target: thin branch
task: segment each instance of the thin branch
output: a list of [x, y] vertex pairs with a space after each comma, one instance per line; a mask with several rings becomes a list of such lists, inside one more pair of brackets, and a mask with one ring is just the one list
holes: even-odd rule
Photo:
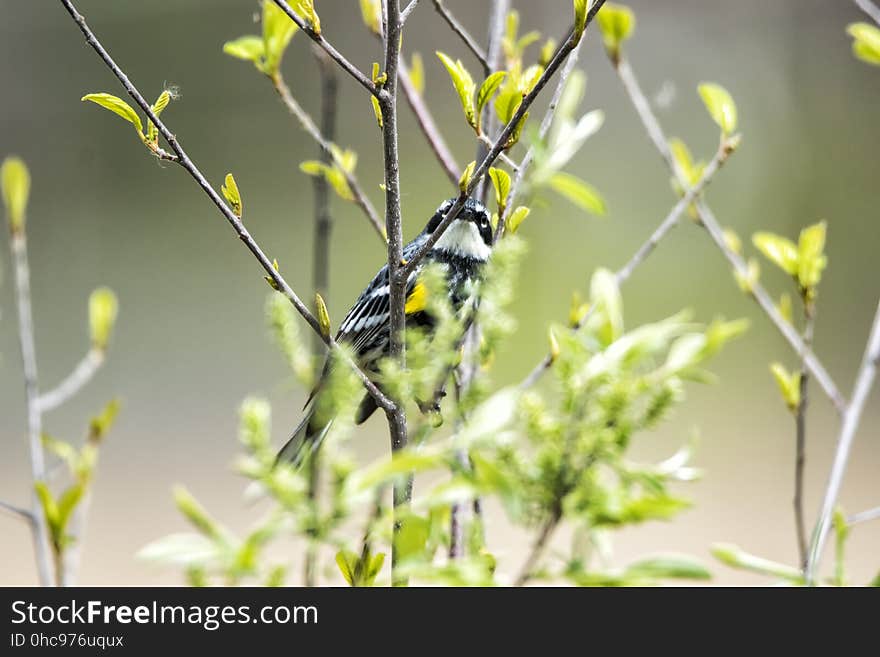
[[[332, 337], [323, 335], [320, 325], [315, 317], [296, 294], [280, 273], [276, 271], [272, 263], [238, 217], [229, 208], [182, 148], [175, 136], [155, 114], [147, 101], [112, 58], [85, 22], [84, 18], [76, 9], [71, 0], [59, 0], [82, 31], [88, 45], [93, 48], [126, 90], [129, 95], [155, 125], [175, 154], [177, 163], [184, 168], [208, 196], [233, 229], [238, 237], [257, 260], [273, 283], [275, 288], [286, 297], [314, 331], [321, 335], [323, 340], [330, 348], [337, 349], [338, 345]], [[395, 405], [343, 351], [341, 351], [379, 407], [387, 411], [394, 409]]]
[[335, 163], [343, 174], [353, 197], [353, 201], [362, 211], [384, 243], [386, 239], [384, 225], [378, 213], [363, 190], [355, 174], [349, 171], [337, 161], [332, 148], [334, 142], [331, 137], [326, 136], [326, 131], [321, 131], [314, 122], [310, 115], [305, 111], [292, 94], [282, 75], [278, 73], [270, 78], [276, 91], [291, 114], [298, 120], [305, 131], [316, 141], [327, 161]]
[[[808, 405], [809, 371], [803, 362], [803, 352], [801, 358], [802, 363], [801, 367], [799, 387], [799, 401], [795, 416], [796, 432], [795, 491], [793, 503], [800, 564], [802, 568], [806, 567], [808, 552], [808, 543], [803, 501], [804, 477], [806, 454], [806, 417]], [[805, 349], [812, 349], [815, 321], [815, 306], [812, 300], [804, 299], [804, 328], [802, 336]]]
[[285, 0], [272, 0], [276, 5], [290, 17], [305, 34], [321, 48], [344, 70], [372, 95], [379, 97], [380, 91], [370, 78], [364, 74], [330, 44], [320, 33], [316, 33], [309, 23], [297, 14]]
[[[24, 376], [28, 439], [31, 463], [32, 486], [46, 481], [45, 457], [42, 442], [42, 416], [39, 404], [39, 392], [30, 285], [30, 270], [28, 260], [26, 236], [23, 227], [10, 234], [10, 245], [14, 270], [15, 288], [19, 325], [19, 337]], [[32, 489], [32, 508], [31, 515], [35, 522], [31, 523], [37, 570], [41, 586], [51, 586], [52, 578], [47, 527], [39, 499]]]
[[[584, 35], [579, 38], [572, 30], [561, 47], [557, 51], [530, 92], [525, 95], [509, 123], [504, 127], [492, 148], [474, 172], [466, 190], [460, 194], [436, 229], [425, 242], [418, 252], [411, 257], [406, 266], [402, 268], [399, 275], [404, 280], [414, 271], [418, 264], [432, 248], [455, 219], [469, 196], [506, 146], [514, 131], [535, 100]], [[595, 16], [604, 4], [606, 0], [595, 0], [591, 6], [586, 18], [586, 26], [590, 25]]]
[[18, 517], [32, 526], [35, 524], [35, 517], [32, 511], [11, 504], [4, 501], [0, 500], [0, 510], [4, 511], [10, 514]]
[[48, 412], [62, 405], [78, 393], [94, 376], [103, 364], [105, 359], [105, 352], [101, 349], [92, 347], [69, 375], [53, 389], [41, 395], [38, 400], [38, 405], [41, 412]]
[[[759, 282], [755, 282], [751, 290], [750, 294], [788, 342], [797, 354], [803, 354], [805, 364], [821, 386], [839, 413], [845, 413], [846, 403], [830, 375], [812, 351], [804, 345], [803, 341], [797, 332], [781, 314], [767, 291]], [[624, 58], [619, 58], [612, 62], [650, 138], [673, 174], [681, 185], [686, 187], [686, 179], [675, 161], [668, 141], [628, 62]], [[703, 201], [697, 201], [696, 208], [700, 222], [737, 273], [743, 276], [747, 275], [749, 269], [742, 257], [731, 249], [717, 220], [708, 205]]]
[[[677, 224], [681, 216], [699, 197], [702, 192], [732, 153], [730, 149], [721, 147], [714, 158], [704, 170], [701, 177], [694, 186], [688, 189], [663, 220], [624, 266], [615, 273], [615, 278], [618, 286], [622, 286], [632, 275], [639, 266], [650, 256], [664, 238]], [[548, 353], [533, 369], [525, 379], [520, 383], [520, 387], [524, 389], [535, 385], [542, 375], [553, 363], [553, 356]], [[592, 314], [593, 308], [571, 329], [576, 330], [581, 328]]]
[[[569, 76], [573, 72], [578, 60], [582, 41], [571, 52], [561, 72], [554, 92], [539, 128], [537, 142], [543, 142], [553, 122], [557, 108], [567, 83]], [[514, 208], [517, 200], [523, 191], [526, 174], [533, 162], [535, 154], [535, 145], [532, 144], [516, 169], [516, 173], [505, 203], [505, 216], [500, 219], [497, 225], [494, 238], [496, 242], [500, 239], [504, 232], [507, 220]]]
[[829, 479], [824, 496], [820, 514], [813, 532], [808, 562], [805, 571], [805, 577], [808, 584], [812, 584], [815, 580], [830, 527], [832, 518], [842, 484], [851, 449], [861, 417], [880, 364], [880, 303], [878, 305], [860, 371], [855, 384], [851, 400], [844, 414], [836, 451]]
[[462, 41], [473, 54], [479, 62], [483, 68], [485, 76], [490, 74], [492, 69], [486, 54], [464, 27], [444, 5], [442, 0], [432, 0], [436, 10], [446, 22], [453, 31]]
[[417, 6], [420, 0], [411, 0], [407, 6], [401, 11], [400, 16], [400, 23], [402, 27]]
[[879, 7], [869, 0], [854, 0], [855, 4], [873, 20], [880, 26], [880, 7]]
[[445, 173], [452, 183], [457, 186], [461, 170], [437, 126], [430, 111], [419, 93], [415, 88], [410, 78], [408, 69], [402, 58], [399, 65], [399, 83], [412, 110], [417, 122], [429, 145]]
[[534, 572], [555, 530], [558, 526], [562, 514], [557, 512], [550, 516], [544, 524], [514, 582], [514, 586], [519, 587], [523, 586], [534, 576]]
[[880, 519], [880, 507], [875, 507], [875, 508], [867, 510], [854, 514], [846, 519], [847, 525], [853, 525], [871, 521]]
[[[399, 0], [385, 0], [385, 63], [384, 70], [387, 77], [384, 87], [384, 92], [379, 99], [382, 123], [386, 202], [385, 226], [388, 237], [389, 301], [389, 357], [397, 360], [401, 367], [405, 366], [405, 307], [407, 279], [399, 274], [403, 267], [403, 244], [397, 116], [398, 84], [401, 32]], [[407, 429], [406, 408], [403, 400], [396, 400], [395, 409], [386, 411], [392, 451], [396, 452], [407, 446]], [[404, 483], [395, 483], [393, 490], [393, 502], [395, 510], [411, 502], [413, 481], [410, 475]], [[399, 561], [399, 552], [397, 544], [398, 521], [395, 517], [394, 530], [395, 536], [392, 542], [392, 584], [405, 586], [406, 580], [395, 575]]]
[[[496, 72], [502, 69], [503, 51], [503, 44], [507, 19], [510, 9], [510, 0], [493, 0], [489, 16], [486, 56], [486, 76]], [[498, 118], [491, 108], [491, 103], [487, 103], [483, 110], [485, 120], [481, 121], [484, 129], [479, 130], [479, 141], [476, 153], [475, 161], [480, 161], [485, 157], [492, 145], [489, 135], [495, 139], [500, 128]], [[474, 197], [485, 204], [491, 186], [486, 178], [483, 178], [475, 189]], [[503, 151], [500, 158], [511, 167], [515, 166]]]

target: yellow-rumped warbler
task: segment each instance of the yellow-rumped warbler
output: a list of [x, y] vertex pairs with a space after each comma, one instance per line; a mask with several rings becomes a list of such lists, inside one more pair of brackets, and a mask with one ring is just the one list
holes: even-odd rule
[[[438, 264], [444, 272], [452, 310], [459, 312], [475, 293], [475, 285], [492, 250], [493, 236], [489, 213], [481, 203], [469, 197], [455, 219], [410, 275], [407, 282], [405, 311], [407, 327], [419, 326], [431, 329], [434, 320], [426, 310], [425, 289], [417, 284], [420, 271], [432, 263]], [[356, 361], [366, 373], [376, 374], [380, 360], [387, 355], [390, 338], [389, 313], [389, 277], [386, 263], [361, 294], [340, 325], [335, 341], [353, 348]], [[297, 463], [304, 457], [304, 448], [315, 449], [333, 421], [318, 421], [315, 416], [315, 397], [320, 394], [321, 384], [320, 380], [306, 405], [306, 415], [278, 455], [278, 460]], [[438, 226], [456, 199], [449, 199], [440, 205], [422, 232], [403, 249], [403, 259], [407, 260], [418, 251]], [[367, 420], [378, 407], [373, 398], [367, 393], [359, 406], [355, 419], [357, 425]], [[322, 379], [328, 372], [326, 364]]]

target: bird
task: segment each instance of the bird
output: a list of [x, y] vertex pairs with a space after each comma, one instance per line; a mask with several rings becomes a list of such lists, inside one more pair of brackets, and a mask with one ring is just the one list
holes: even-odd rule
[[[427, 310], [426, 289], [419, 281], [420, 272], [433, 263], [440, 266], [445, 275], [446, 288], [453, 311], [458, 313], [470, 303], [476, 304], [478, 284], [491, 255], [494, 239], [490, 214], [484, 205], [469, 196], [456, 217], [408, 277], [406, 291], [405, 314], [407, 327], [421, 326], [430, 332], [434, 321]], [[341, 323], [335, 338], [336, 342], [352, 348], [356, 362], [368, 376], [377, 373], [380, 361], [388, 354], [390, 339], [389, 301], [390, 297], [389, 272], [387, 262], [363, 290]], [[329, 356], [321, 375], [304, 408], [304, 416], [276, 457], [276, 463], [301, 464], [307, 454], [318, 448], [333, 422], [333, 418], [319, 420], [316, 416], [317, 400], [329, 370]], [[436, 210], [422, 231], [403, 248], [403, 260], [408, 261], [423, 247], [441, 223], [458, 198], [452, 198], [443, 202]], [[362, 424], [379, 408], [371, 394], [365, 394], [356, 412], [355, 424]]]

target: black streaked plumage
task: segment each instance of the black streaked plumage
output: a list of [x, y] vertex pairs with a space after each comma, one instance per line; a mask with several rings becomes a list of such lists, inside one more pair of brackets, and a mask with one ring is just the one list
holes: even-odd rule
[[[479, 280], [483, 266], [490, 256], [493, 238], [489, 213], [481, 203], [469, 198], [455, 219], [409, 278], [406, 292], [408, 300], [415, 289], [419, 274], [426, 265], [438, 262], [446, 271], [447, 288], [453, 309], [458, 312], [474, 292], [474, 283]], [[375, 373], [379, 362], [387, 353], [390, 338], [389, 315], [389, 273], [386, 263], [362, 292], [340, 325], [336, 338], [337, 342], [351, 346], [361, 367], [369, 374]], [[291, 437], [278, 454], [278, 460], [298, 463], [302, 459], [304, 447], [316, 448], [332, 422], [320, 423], [314, 417], [315, 397], [320, 394], [320, 381], [309, 399], [305, 416]], [[406, 261], [418, 251], [442, 221], [456, 199], [448, 199], [438, 208], [422, 232], [402, 250]], [[377, 407], [373, 399], [367, 394], [359, 406], [355, 420], [359, 424], [369, 418]], [[407, 314], [407, 326], [432, 327], [432, 318], [426, 313], [419, 310]], [[324, 376], [328, 372], [325, 363]]]

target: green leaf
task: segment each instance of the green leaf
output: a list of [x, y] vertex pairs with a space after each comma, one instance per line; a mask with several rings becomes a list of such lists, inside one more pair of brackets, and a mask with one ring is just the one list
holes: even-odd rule
[[587, 183], [572, 175], [564, 172], [558, 172], [551, 177], [548, 183], [552, 189], [585, 211], [597, 215], [603, 215], [607, 212], [604, 200], [596, 189]]
[[30, 175], [27, 166], [21, 158], [14, 156], [8, 156], [0, 167], [0, 186], [11, 233], [17, 233], [24, 228], [31, 183]]
[[187, 567], [203, 565], [217, 559], [220, 554], [219, 547], [201, 534], [185, 533], [174, 533], [166, 536], [145, 546], [137, 552], [137, 557], [145, 560], [154, 561]]
[[242, 216], [243, 207], [239, 189], [235, 180], [231, 173], [227, 173], [224, 180], [224, 184], [220, 187], [225, 198], [231, 207], [233, 214], [240, 219]]
[[76, 449], [71, 444], [54, 438], [45, 433], [41, 438], [42, 444], [46, 450], [63, 461], [72, 472], [75, 469], [78, 456]]
[[753, 244], [766, 258], [790, 275], [796, 276], [798, 271], [798, 247], [792, 242], [786, 238], [769, 232], [758, 232], [753, 235]]
[[382, 115], [381, 106], [378, 100], [375, 96], [371, 96], [370, 98], [375, 118], [378, 126], [381, 130], [383, 127], [383, 119]]
[[173, 491], [176, 506], [181, 513], [204, 535], [215, 540], [224, 538], [222, 529], [199, 502], [190, 494], [188, 490], [181, 486], [176, 486]]
[[491, 167], [489, 170], [489, 176], [492, 181], [495, 193], [499, 216], [503, 214], [506, 207], [507, 199], [510, 191], [511, 181], [509, 174], [502, 169]]
[[103, 439], [110, 430], [115, 422], [116, 418], [121, 407], [121, 403], [118, 399], [114, 398], [107, 403], [98, 415], [91, 418], [89, 425], [89, 440], [92, 442], [98, 442]]
[[850, 24], [847, 28], [847, 33], [853, 37], [853, 53], [859, 59], [869, 64], [876, 65], [880, 65], [880, 29], [871, 24], [863, 22]]
[[616, 60], [619, 56], [621, 44], [633, 34], [635, 26], [635, 17], [633, 12], [628, 6], [606, 3], [596, 16], [605, 47], [612, 59]]
[[304, 15], [315, 34], [321, 35], [321, 25], [319, 17], [316, 12], [313, 0], [293, 0], [292, 4], [295, 11], [299, 14]]
[[476, 161], [471, 161], [464, 169], [459, 180], [459, 188], [461, 192], [466, 193], [470, 185], [472, 176], [476, 166]]
[[483, 109], [496, 93], [507, 75], [507, 71], [497, 71], [487, 77], [481, 86], [477, 95], [477, 100], [476, 113], [478, 124], [482, 113]]
[[677, 555], [663, 555], [661, 556], [645, 558], [628, 565], [624, 573], [625, 577], [665, 578], [703, 580], [710, 580], [712, 576], [706, 567], [699, 561], [687, 556]]
[[760, 277], [760, 266], [757, 260], [750, 258], [746, 264], [746, 268], [745, 273], [735, 268], [734, 275], [736, 280], [741, 290], [746, 293], [751, 294]]
[[82, 483], [75, 483], [66, 490], [60, 497], [57, 502], [58, 514], [58, 532], [59, 538], [63, 541], [70, 518], [76, 507], [82, 499], [85, 493], [85, 485]]
[[369, 563], [365, 577], [366, 583], [372, 585], [381, 570], [385, 560], [386, 554], [381, 552], [372, 556]]
[[329, 337], [331, 330], [331, 322], [326, 304], [320, 293], [316, 292], [315, 295], [315, 304], [317, 312], [317, 316], [323, 338]]
[[58, 506], [51, 492], [45, 482], [39, 481], [34, 484], [35, 491], [40, 502], [47, 525], [53, 536], [53, 540], [57, 537], [59, 524], [59, 511]]
[[796, 568], [749, 554], [734, 544], [719, 543], [712, 546], [711, 551], [714, 557], [729, 566], [779, 578], [797, 584], [802, 584], [804, 580], [802, 572]]
[[105, 350], [110, 340], [118, 314], [118, 300], [114, 292], [109, 287], [99, 287], [91, 293], [88, 304], [90, 333], [92, 345], [99, 350]]
[[262, 18], [264, 57], [261, 70], [271, 76], [277, 73], [283, 55], [289, 43], [297, 29], [297, 25], [272, 1], [263, 3], [263, 9]]
[[346, 581], [350, 586], [354, 586], [355, 571], [360, 557], [352, 551], [348, 550], [341, 550], [335, 555], [335, 560], [340, 571]]
[[324, 177], [338, 195], [343, 199], [347, 201], [351, 201], [355, 198], [349, 186], [344, 172], [335, 166], [329, 166], [322, 162], [318, 161], [307, 161], [300, 164], [300, 170], [310, 176], [320, 176]]
[[531, 211], [527, 206], [518, 206], [511, 214], [507, 222], [507, 226], [511, 234], [515, 234], [521, 225], [529, 215]]
[[624, 330], [623, 317], [623, 303], [616, 277], [612, 272], [603, 268], [596, 270], [591, 280], [590, 289], [590, 296], [592, 304], [597, 311], [593, 316], [599, 324], [598, 332], [603, 344], [610, 344], [621, 336]]
[[381, 34], [381, 0], [360, 0], [360, 5], [362, 20], [371, 33], [377, 36]]
[[476, 86], [470, 74], [459, 59], [454, 61], [444, 53], [437, 51], [436, 53], [438, 57], [444, 65], [452, 79], [453, 85], [459, 97], [462, 108], [469, 125], [476, 129], [478, 126], [476, 119], [476, 112], [474, 104], [474, 95]]
[[236, 58], [258, 64], [265, 55], [265, 47], [263, 38], [253, 35], [246, 35], [234, 40], [224, 43], [223, 48], [224, 53]]
[[130, 105], [120, 98], [111, 94], [103, 93], [92, 93], [86, 95], [81, 98], [82, 101], [90, 101], [116, 114], [132, 124], [143, 139], [143, 131], [143, 126], [139, 116]]
[[543, 67], [546, 67], [550, 62], [556, 51], [557, 43], [554, 38], [548, 38], [545, 42], [540, 51], [538, 63]]
[[803, 229], [800, 234], [797, 250], [797, 278], [802, 289], [812, 292], [819, 283], [823, 272], [827, 264], [827, 258], [824, 254], [827, 227], [827, 223], [823, 221]]
[[794, 412], [800, 404], [800, 380], [801, 376], [799, 372], [789, 373], [782, 364], [775, 362], [770, 365], [771, 372], [779, 388], [786, 405], [790, 411]]
[[[151, 108], [155, 115], [159, 117], [164, 109], [166, 108], [172, 99], [172, 94], [167, 89], [162, 91], [162, 92], [154, 103]], [[158, 127], [150, 120], [148, 120], [147, 129], [147, 140], [152, 143], [155, 143], [158, 138]]]
[[574, 33], [579, 38], [584, 32], [586, 25], [587, 16], [589, 9], [592, 4], [592, 0], [573, 0], [574, 10]]
[[409, 71], [411, 84], [415, 90], [419, 95], [423, 94], [425, 87], [425, 76], [423, 59], [419, 53], [413, 53], [411, 66]]
[[698, 91], [711, 117], [720, 128], [725, 136], [729, 136], [737, 129], [737, 110], [733, 98], [725, 88], [715, 83], [703, 83], [698, 86]]
[[420, 556], [424, 553], [430, 532], [430, 523], [428, 519], [414, 514], [407, 514], [400, 520], [400, 527], [395, 538], [395, 544], [400, 562], [415, 556]]

